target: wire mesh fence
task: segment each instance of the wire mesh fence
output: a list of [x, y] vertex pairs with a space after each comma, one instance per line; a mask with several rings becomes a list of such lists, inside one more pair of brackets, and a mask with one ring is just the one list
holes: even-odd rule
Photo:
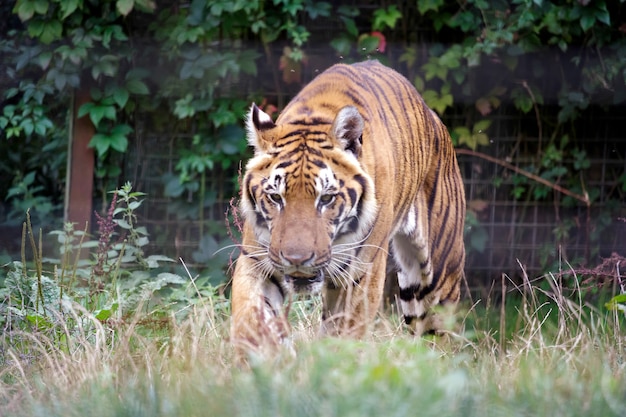
[[[537, 201], [532, 195], [533, 181], [527, 181], [525, 195], [516, 198], [515, 193], [520, 177], [511, 170], [477, 156], [463, 154], [458, 157], [465, 182], [469, 210], [476, 214], [479, 223], [470, 227], [482, 229], [484, 245], [480, 249], [471, 244], [472, 229], [468, 233], [467, 274], [475, 285], [488, 285], [490, 280], [505, 273], [513, 277], [521, 274], [522, 265], [528, 274], [538, 274], [560, 262], [568, 262], [575, 267], [584, 264], [591, 266], [601, 263], [603, 257], [626, 250], [626, 229], [623, 185], [619, 180], [626, 170], [626, 136], [606, 137], [610, 124], [620, 125], [620, 117], [599, 117], [588, 122], [598, 127], [593, 136], [578, 138], [573, 145], [587, 151], [589, 167], [581, 174], [588, 194], [593, 192], [594, 200], [589, 207], [550, 189], [547, 198]], [[176, 258], [181, 257], [191, 264], [211, 263], [211, 254], [221, 246], [233, 243], [227, 230], [227, 211], [237, 194], [236, 180], [239, 166], [228, 170], [217, 170], [206, 177], [206, 197], [200, 207], [191, 190], [175, 197], [167, 196], [168, 178], [175, 175], [174, 142], [190, 140], [189, 136], [161, 134], [147, 134], [128, 159], [135, 172], [136, 188], [148, 194], [147, 203], [143, 205], [142, 220], [152, 233], [152, 248]], [[518, 167], [526, 168], [534, 162], [539, 138], [516, 136], [510, 125], [521, 121], [505, 115], [493, 118], [490, 144], [479, 151]], [[212, 243], [206, 246], [207, 235]]]

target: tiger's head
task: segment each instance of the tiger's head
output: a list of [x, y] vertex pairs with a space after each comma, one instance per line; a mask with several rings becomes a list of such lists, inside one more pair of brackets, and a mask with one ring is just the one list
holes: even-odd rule
[[320, 291], [325, 280], [331, 280], [336, 285], [346, 286], [351, 272], [364, 268], [357, 255], [358, 245], [364, 241], [373, 222], [376, 210], [374, 183], [360, 163], [364, 126], [363, 118], [356, 108], [351, 106], [343, 107], [331, 118], [308, 118], [274, 123], [270, 116], [253, 104], [247, 119], [248, 140], [256, 154], [247, 164], [243, 185], [241, 206], [246, 224], [252, 225], [259, 247], [243, 248], [257, 263], [256, 267], [261, 275], [278, 277], [282, 287], [290, 292], [314, 294]]

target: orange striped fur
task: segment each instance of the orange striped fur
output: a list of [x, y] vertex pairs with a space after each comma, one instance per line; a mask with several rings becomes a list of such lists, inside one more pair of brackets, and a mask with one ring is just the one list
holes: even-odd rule
[[399, 270], [400, 302], [405, 321], [416, 334], [438, 329], [430, 308], [441, 303], [454, 305], [459, 301], [464, 264], [463, 232], [465, 213], [464, 189], [455, 154], [447, 129], [426, 105], [413, 86], [403, 76], [374, 60], [351, 65], [338, 64], [319, 75], [290, 102], [275, 122], [253, 104], [247, 122], [248, 138], [256, 154], [248, 163], [243, 183], [241, 207], [244, 223], [241, 252], [234, 271], [232, 293], [232, 339], [237, 343], [261, 344], [264, 340], [280, 341], [289, 331], [283, 316], [284, 303], [292, 293], [323, 293], [323, 332], [361, 337], [379, 309], [382, 297], [388, 256], [391, 252]]

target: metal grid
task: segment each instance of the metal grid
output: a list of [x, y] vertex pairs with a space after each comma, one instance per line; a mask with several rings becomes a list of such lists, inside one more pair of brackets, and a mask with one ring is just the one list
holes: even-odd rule
[[[570, 145], [586, 150], [590, 166], [583, 173], [586, 190], [598, 193], [589, 210], [582, 202], [567, 202], [568, 198], [552, 191], [544, 201], [535, 201], [531, 198], [513, 199], [512, 192], [514, 185], [512, 172], [494, 163], [465, 155], [458, 157], [464, 175], [468, 201], [481, 200], [486, 208], [478, 213], [481, 224], [487, 231], [488, 241], [483, 254], [470, 250], [468, 254], [467, 271], [469, 277], [474, 277], [474, 282], [488, 282], [504, 273], [514, 277], [522, 274], [522, 266], [529, 275], [541, 273], [542, 269], [559, 262], [566, 266], [569, 261], [574, 269], [586, 261], [592, 267], [602, 262], [601, 258], [610, 256], [612, 252], [624, 253], [626, 249], [626, 206], [620, 178], [626, 171], [626, 137], [619, 127], [622, 121], [618, 110], [617, 115], [609, 113], [590, 114], [577, 130], [582, 135]], [[530, 122], [522, 118], [503, 116], [495, 118], [490, 132], [491, 144], [482, 151], [498, 159], [507, 160], [517, 167], [524, 168], [533, 162], [539, 138], [518, 136]], [[558, 227], [569, 232], [559, 240], [554, 234]], [[572, 164], [571, 160], [564, 160], [563, 164]], [[496, 179], [500, 182], [499, 186], [493, 185]]]
[[[626, 217], [626, 202], [618, 180], [626, 171], [626, 132], [622, 129], [624, 108], [607, 111], [601, 109], [587, 110], [575, 130], [579, 136], [571, 139], [571, 145], [587, 151], [590, 166], [584, 173], [586, 188], [599, 191], [591, 210], [591, 231], [586, 228], [587, 209], [580, 202], [567, 207], [561, 204], [566, 199], [552, 192], [546, 201], [537, 202], [530, 199], [513, 200], [511, 193], [514, 186], [512, 172], [492, 162], [466, 155], [459, 155], [459, 161], [465, 181], [467, 201], [482, 200], [487, 207], [478, 213], [481, 225], [487, 231], [488, 239], [484, 252], [468, 251], [467, 272], [474, 283], [488, 283], [504, 273], [514, 276], [521, 274], [518, 259], [529, 274], [537, 274], [551, 262], [561, 259], [575, 262], [588, 254], [589, 231], [594, 232], [596, 217], [605, 212], [610, 204], [621, 206], [613, 209], [613, 216], [600, 235], [593, 237], [593, 246], [597, 251], [589, 261], [591, 267], [613, 252], [626, 253], [626, 222], [620, 221], [618, 217]], [[163, 175], [174, 173], [176, 148], [183, 141], [190, 141], [193, 132], [175, 133], [146, 127], [140, 135], [141, 139], [129, 155], [127, 171], [134, 173], [136, 189], [149, 194], [140, 216], [151, 232], [151, 250], [174, 257], [181, 256], [190, 261], [203, 232], [211, 233], [197, 221], [180, 219], [179, 213], [172, 211], [172, 200], [164, 196]], [[478, 150], [496, 158], [508, 161], [522, 169], [535, 159], [539, 143], [537, 123], [533, 116], [520, 115], [512, 106], [503, 103], [498, 112], [490, 116], [492, 124], [488, 132], [491, 144]], [[231, 198], [236, 192], [236, 185], [226, 180], [237, 176], [234, 172], [217, 172], [208, 180], [207, 187], [216, 193], [215, 205], [205, 208], [204, 217], [216, 227], [224, 227], [215, 233], [225, 236], [224, 218]], [[270, 78], [268, 68], [260, 67], [255, 83], [245, 82], [237, 87], [237, 94], [252, 93], [262, 84], [265, 98], [286, 101], [299, 90], [297, 85], [286, 86], [282, 91], [272, 91], [273, 83], [265, 84]], [[333, 63], [334, 57], [329, 55], [326, 47], [325, 52], [310, 52], [311, 61], [315, 56], [316, 66], [309, 65], [302, 74], [305, 82]], [[449, 128], [467, 123], [465, 109], [460, 109], [455, 113], [443, 119]], [[553, 231], [568, 222], [573, 223], [566, 238], [556, 241]], [[549, 111], [555, 118], [557, 109], [543, 108], [542, 117], [547, 118]], [[499, 179], [499, 186], [494, 186], [494, 179]]]
[[[570, 207], [564, 207], [562, 195], [550, 201], [516, 200], [510, 196], [514, 185], [511, 172], [496, 164], [466, 155], [459, 155], [459, 162], [464, 176], [468, 201], [482, 200], [486, 207], [478, 213], [481, 225], [486, 230], [488, 237], [484, 252], [468, 251], [467, 274], [475, 285], [486, 284], [503, 273], [513, 277], [521, 274], [520, 263], [529, 274], [537, 274], [547, 265], [560, 259], [574, 263], [587, 256], [587, 208], [579, 202]], [[200, 226], [198, 221], [179, 219], [178, 213], [171, 211], [172, 199], [164, 197], [163, 175], [174, 173], [174, 141], [189, 140], [188, 136], [147, 135], [131, 157], [131, 165], [136, 171], [135, 188], [149, 194], [140, 216], [142, 224], [146, 224], [151, 234], [151, 249], [175, 257], [181, 256], [189, 261], [200, 240]], [[625, 253], [626, 249], [626, 223], [618, 218], [626, 216], [626, 208], [618, 179], [626, 170], [626, 137], [600, 138], [610, 128], [602, 127], [595, 136], [578, 139], [575, 145], [587, 150], [591, 166], [586, 170], [585, 179], [587, 188], [598, 190], [598, 197], [591, 207], [591, 233], [596, 227], [597, 216], [607, 210], [609, 204], [617, 205], [603, 232], [590, 242], [591, 249], [598, 249], [590, 261], [589, 267], [601, 262], [600, 257], [608, 257], [613, 252]], [[511, 160], [514, 165], [524, 168], [532, 159], [528, 152], [537, 146], [537, 138], [518, 138], [510, 125], [520, 123], [519, 119], [508, 117], [495, 118], [490, 135], [493, 142], [482, 151], [498, 158]], [[223, 224], [231, 195], [235, 194], [234, 186], [225, 186], [224, 178], [234, 174], [221, 172], [206, 185], [222, 194], [215, 204], [205, 210], [205, 219], [218, 225]], [[572, 224], [567, 238], [557, 241], [553, 230], [567, 222]], [[595, 120], [598, 127], [621, 123], [618, 118]], [[494, 186], [494, 179], [500, 179], [500, 186]]]

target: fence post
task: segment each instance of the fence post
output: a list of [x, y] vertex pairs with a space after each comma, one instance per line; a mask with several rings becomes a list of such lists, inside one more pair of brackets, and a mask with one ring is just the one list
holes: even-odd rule
[[72, 114], [70, 121], [65, 202], [64, 207], [64, 221], [76, 223], [76, 230], [84, 230], [86, 223], [89, 227], [92, 213], [92, 206], [94, 167], [94, 149], [87, 147], [95, 132], [95, 127], [88, 116], [78, 117], [78, 109], [91, 99], [89, 90], [83, 88], [75, 91], [72, 100]]

